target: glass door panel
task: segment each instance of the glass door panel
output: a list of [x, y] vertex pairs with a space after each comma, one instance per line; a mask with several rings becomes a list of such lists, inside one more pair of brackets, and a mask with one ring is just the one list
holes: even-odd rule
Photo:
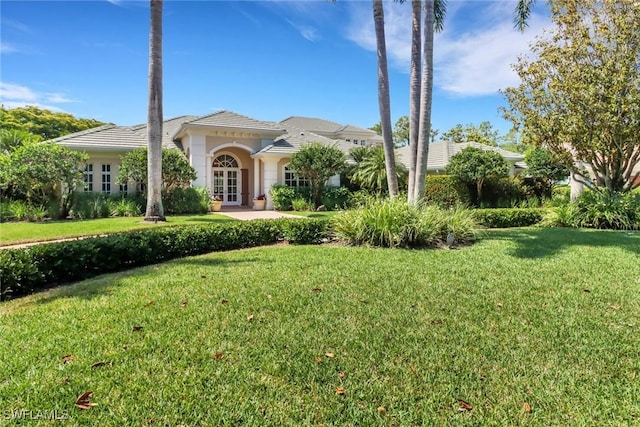
[[236, 203], [238, 200], [238, 171], [234, 170], [228, 170], [227, 173], [227, 183], [226, 187], [227, 193], [227, 197], [226, 201], [232, 203]]

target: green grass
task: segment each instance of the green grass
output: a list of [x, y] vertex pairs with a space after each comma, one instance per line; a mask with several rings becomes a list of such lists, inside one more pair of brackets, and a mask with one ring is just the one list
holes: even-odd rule
[[339, 214], [341, 211], [321, 211], [317, 212], [313, 211], [286, 211], [285, 213], [304, 217], [313, 218], [325, 218], [329, 219]]
[[142, 217], [125, 217], [79, 220], [52, 221], [38, 222], [6, 222], [0, 224], [0, 246], [27, 242], [53, 240], [65, 238], [111, 233], [151, 227], [176, 225], [181, 224], [214, 223], [234, 220], [226, 216], [215, 214], [207, 214], [203, 215], [168, 216], [166, 223], [145, 223]]
[[[102, 277], [0, 304], [0, 392], [3, 415], [19, 411], [56, 411], [72, 418], [71, 424], [111, 426], [140, 425], [357, 425], [533, 425], [637, 425], [640, 420], [640, 296], [640, 234], [566, 229], [488, 230], [485, 238], [473, 246], [455, 250], [397, 250], [326, 246], [276, 246], [199, 256]], [[89, 389], [97, 406], [84, 411], [74, 407], [75, 398]], [[473, 406], [472, 411], [460, 411], [459, 398]], [[73, 355], [71, 362], [63, 363], [64, 355]], [[107, 362], [92, 369], [94, 362]]]

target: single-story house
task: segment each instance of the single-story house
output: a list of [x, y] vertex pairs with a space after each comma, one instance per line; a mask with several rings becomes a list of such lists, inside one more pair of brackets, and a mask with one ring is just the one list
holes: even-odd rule
[[[261, 194], [267, 194], [273, 184], [284, 184], [292, 186], [307, 185], [306, 181], [296, 176], [289, 168], [290, 158], [304, 143], [319, 142], [334, 145], [347, 153], [355, 146], [382, 144], [382, 137], [373, 131], [351, 125], [343, 125], [322, 119], [293, 116], [276, 123], [258, 120], [228, 111], [220, 111], [204, 116], [181, 116], [166, 120], [163, 125], [163, 147], [182, 151], [196, 171], [197, 177], [191, 185], [207, 187], [213, 195], [220, 197], [226, 206], [251, 206], [253, 198]], [[107, 125], [57, 138], [53, 142], [88, 153], [89, 157], [84, 173], [85, 191], [93, 191], [106, 193], [130, 191], [133, 184], [116, 187], [115, 181], [119, 172], [120, 158], [128, 152], [147, 145], [146, 124], [132, 126]], [[521, 166], [517, 164], [523, 160], [522, 155], [475, 143], [457, 144], [444, 142], [431, 144], [428, 162], [430, 173], [442, 172], [451, 156], [469, 144], [485, 149], [497, 150], [514, 165], [514, 172]], [[404, 154], [405, 149], [400, 149], [400, 160], [406, 163], [409, 159], [408, 153]], [[331, 179], [330, 185], [339, 185], [339, 175]], [[273, 203], [267, 197], [267, 209], [273, 209]]]

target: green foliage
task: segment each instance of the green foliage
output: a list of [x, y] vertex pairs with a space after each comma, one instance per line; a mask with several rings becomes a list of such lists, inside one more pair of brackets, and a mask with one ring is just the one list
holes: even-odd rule
[[140, 216], [142, 211], [141, 205], [136, 203], [135, 201], [124, 198], [118, 201], [113, 201], [109, 204], [110, 208], [110, 216], [117, 217], [131, 217]]
[[423, 200], [424, 203], [437, 205], [441, 207], [449, 208], [459, 205], [470, 205], [471, 201], [469, 191], [466, 185], [461, 182], [455, 176], [449, 175], [427, 175], [425, 186], [425, 196]]
[[189, 214], [208, 213], [210, 201], [207, 189], [202, 187], [198, 188], [185, 188], [177, 187], [167, 191], [163, 198], [163, 202], [165, 213], [170, 214]]
[[472, 147], [466, 147], [458, 153], [452, 156], [449, 163], [446, 168], [447, 174], [454, 175], [461, 181], [476, 186], [478, 202], [482, 200], [482, 190], [483, 186], [486, 181], [494, 181], [502, 177], [506, 177], [509, 171], [510, 167], [507, 161], [497, 152], [490, 150], [483, 150]]
[[341, 171], [345, 169], [345, 155], [339, 148], [323, 144], [318, 142], [314, 142], [303, 146], [298, 152], [294, 153], [291, 157], [290, 167], [300, 176], [310, 180], [313, 197], [313, 201], [316, 208], [322, 204], [322, 190], [327, 180]]
[[[382, 146], [375, 146], [354, 148], [351, 152], [352, 156], [357, 164], [350, 172], [349, 179], [362, 189], [377, 193], [388, 193], [387, 175], [384, 150]], [[404, 164], [398, 161], [396, 164], [396, 170], [399, 186], [401, 188], [406, 188], [407, 185], [408, 171]]]
[[492, 146], [497, 146], [500, 139], [499, 132], [493, 128], [490, 122], [484, 121], [478, 125], [470, 124], [465, 125], [459, 124], [442, 134], [443, 140], [452, 141], [457, 143], [468, 142], [475, 142]]
[[33, 143], [21, 146], [9, 155], [5, 165], [7, 169], [3, 173], [2, 189], [8, 190], [14, 198], [24, 198], [32, 205], [46, 205], [52, 197], [66, 203], [71, 192], [82, 183], [82, 174], [81, 169], [87, 159], [87, 155], [53, 143]]
[[323, 189], [322, 202], [326, 209], [330, 211], [338, 209], [343, 209], [347, 207], [350, 199], [351, 192], [348, 188], [343, 186], [339, 187], [328, 186]]
[[32, 106], [9, 109], [0, 106], [0, 129], [21, 131], [36, 135], [45, 140], [51, 139], [88, 129], [104, 125], [104, 123], [96, 120], [77, 118], [70, 114], [66, 113], [60, 113]]
[[514, 67], [521, 79], [520, 86], [506, 89], [505, 95], [511, 107], [503, 112], [505, 117], [513, 122], [515, 127], [522, 130], [525, 143], [548, 149], [576, 175], [580, 175], [585, 182], [595, 181], [596, 185], [605, 187], [610, 191], [627, 191], [633, 187], [634, 166], [639, 163], [640, 141], [640, 109], [637, 104], [640, 96], [640, 9], [634, 1], [588, 1], [565, 0], [553, 3], [551, 19], [555, 27], [546, 37], [539, 38], [532, 46], [532, 55], [520, 58]]
[[393, 138], [394, 144], [396, 148], [408, 145], [410, 137], [409, 133], [410, 129], [410, 124], [408, 115], [399, 117], [394, 126], [393, 134]]
[[475, 217], [478, 223], [488, 228], [499, 228], [522, 227], [534, 225], [540, 223], [545, 216], [546, 210], [537, 208], [498, 208], [496, 209], [477, 209], [473, 211]]
[[342, 212], [334, 218], [333, 227], [336, 234], [339, 238], [355, 245], [366, 245], [386, 247], [419, 247], [439, 245], [445, 243], [448, 233], [454, 231], [457, 243], [474, 240], [476, 225], [471, 212], [465, 209], [458, 209], [451, 211], [444, 210], [433, 206], [415, 206], [397, 198], [395, 199], [373, 199], [367, 204], [354, 209]]
[[[501, 178], [488, 181], [484, 187], [480, 201], [479, 206], [485, 208], [491, 207], [506, 208], [519, 206], [523, 204], [527, 206], [531, 203], [538, 207], [541, 203], [536, 199], [534, 203], [528, 201], [529, 197], [535, 199], [535, 194], [523, 185], [520, 177], [507, 176]], [[470, 190], [475, 190], [472, 186]]]
[[43, 139], [40, 136], [32, 134], [26, 131], [17, 129], [12, 129], [0, 128], [0, 153], [10, 154], [24, 145], [39, 142]]
[[[179, 150], [162, 149], [162, 167], [163, 193], [179, 187], [187, 186], [197, 177], [195, 169], [190, 165], [188, 159]], [[134, 150], [121, 157], [121, 163], [118, 177], [116, 183], [123, 184], [132, 181], [145, 183], [148, 181], [147, 170], [147, 148], [143, 147]]]
[[572, 203], [571, 216], [571, 224], [578, 227], [605, 229], [615, 229], [619, 230], [640, 229], [640, 194], [634, 193], [621, 193], [605, 191], [600, 192], [591, 190], [586, 190]]
[[291, 201], [292, 206], [292, 210], [297, 211], [309, 211], [314, 210], [313, 204], [308, 200], [299, 196]]
[[281, 211], [285, 211], [292, 210], [292, 201], [298, 196], [296, 188], [280, 184], [273, 184], [269, 192], [270, 197], [273, 203], [275, 209]]
[[6, 299], [34, 292], [54, 283], [65, 283], [95, 276], [100, 274], [132, 268], [138, 266], [158, 263], [177, 258], [210, 252], [252, 247], [275, 243], [285, 238], [294, 243], [306, 243], [319, 242], [324, 236], [327, 229], [327, 220], [293, 219], [259, 220], [226, 223], [217, 225], [192, 225], [167, 227], [117, 233], [102, 237], [38, 245], [20, 249], [6, 249], [0, 251], [0, 271], [3, 281], [0, 299]]

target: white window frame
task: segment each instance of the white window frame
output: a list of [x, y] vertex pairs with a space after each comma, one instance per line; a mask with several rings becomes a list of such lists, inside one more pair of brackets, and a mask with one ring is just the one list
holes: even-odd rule
[[89, 163], [90, 164], [86, 164], [83, 172], [84, 192], [93, 192], [93, 179], [94, 175], [93, 164]]
[[111, 164], [102, 164], [101, 171], [101, 192], [105, 194], [111, 194]]
[[[310, 181], [306, 178], [301, 177], [297, 176], [293, 170], [289, 168], [290, 164], [289, 162], [283, 166], [283, 180], [284, 184], [290, 187], [297, 188], [301, 188], [310, 187], [311, 185]], [[288, 175], [292, 175], [289, 178]]]

